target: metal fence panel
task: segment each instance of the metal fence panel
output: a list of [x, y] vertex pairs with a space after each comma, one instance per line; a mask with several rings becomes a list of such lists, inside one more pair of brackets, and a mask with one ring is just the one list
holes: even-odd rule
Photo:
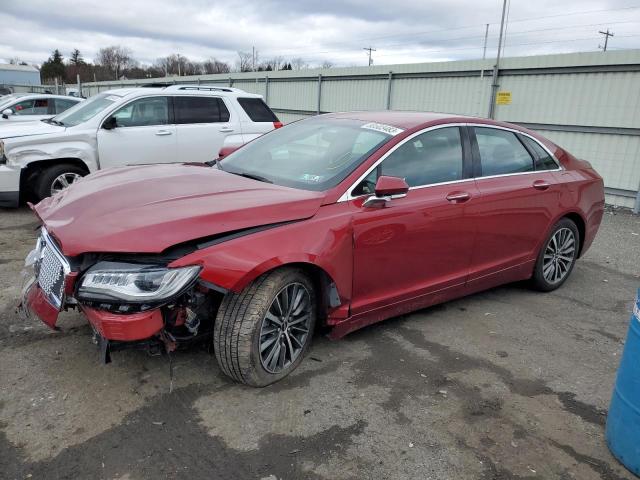
[[[522, 124], [541, 132], [579, 157], [590, 161], [603, 176], [608, 190], [607, 201], [632, 207], [640, 186], [640, 50], [597, 52], [506, 58], [502, 61], [499, 79], [499, 90], [510, 100], [496, 106], [496, 119]], [[83, 85], [83, 92], [87, 97], [112, 88], [129, 87], [151, 82], [196, 83], [235, 87], [262, 95], [285, 124], [319, 112], [358, 110], [423, 110], [486, 117], [489, 108], [492, 60], [465, 61], [290, 71], [254, 72], [92, 83]], [[31, 92], [41, 87], [29, 86]]]

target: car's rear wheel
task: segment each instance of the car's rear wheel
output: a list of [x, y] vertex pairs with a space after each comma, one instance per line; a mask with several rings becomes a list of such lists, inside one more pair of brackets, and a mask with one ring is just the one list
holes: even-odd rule
[[310, 344], [316, 320], [316, 297], [313, 284], [309, 278], [302, 270], [295, 268], [285, 268], [262, 275], [238, 294], [230, 293], [226, 295], [218, 311], [214, 331], [214, 348], [217, 360], [223, 372], [234, 380], [255, 387], [265, 386], [281, 379], [293, 371], [301, 362]]
[[38, 201], [62, 191], [88, 173], [84, 169], [76, 165], [66, 163], [62, 163], [44, 169], [40, 173], [34, 190]]
[[563, 218], [554, 226], [538, 255], [532, 280], [533, 286], [537, 289], [543, 291], [550, 291], [559, 287], [564, 283], [571, 273], [578, 255], [580, 242], [580, 238], [578, 229], [574, 222], [567, 218]]

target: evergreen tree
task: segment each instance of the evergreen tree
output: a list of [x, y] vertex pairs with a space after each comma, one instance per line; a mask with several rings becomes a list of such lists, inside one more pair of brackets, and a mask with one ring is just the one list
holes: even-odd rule
[[63, 57], [59, 50], [55, 49], [52, 53], [48, 60], [43, 63], [41, 67], [41, 77], [44, 79], [54, 79], [56, 78], [61, 79], [65, 77], [65, 66], [63, 62]]

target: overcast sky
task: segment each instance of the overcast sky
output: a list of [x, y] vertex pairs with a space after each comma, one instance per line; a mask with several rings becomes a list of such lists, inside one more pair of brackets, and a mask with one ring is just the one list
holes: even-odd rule
[[[159, 57], [176, 52], [198, 61], [213, 57], [234, 64], [237, 50], [249, 51], [255, 46], [262, 60], [277, 56], [302, 58], [313, 66], [328, 60], [338, 66], [367, 65], [367, 54], [362, 47], [372, 46], [378, 50], [373, 52], [374, 64], [389, 64], [440, 60], [482, 58], [485, 24], [490, 23], [487, 56], [494, 56], [498, 37], [502, 0], [207, 0], [0, 0], [0, 61], [17, 57], [27, 62], [41, 64], [56, 47], [66, 56], [76, 47], [91, 62], [100, 47], [120, 44], [131, 49], [136, 59], [142, 63], [152, 63]], [[506, 56], [597, 50], [604, 38], [597, 31], [609, 29], [616, 34], [609, 41], [609, 49], [640, 48], [640, 0], [511, 0], [506, 45]]]

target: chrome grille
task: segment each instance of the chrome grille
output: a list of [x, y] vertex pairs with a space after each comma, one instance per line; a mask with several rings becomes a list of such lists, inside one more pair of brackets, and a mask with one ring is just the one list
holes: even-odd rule
[[41, 249], [40, 258], [37, 267], [37, 274], [38, 284], [52, 304], [60, 309], [64, 293], [65, 276], [69, 269], [68, 263], [58, 252], [44, 229], [41, 236]]

